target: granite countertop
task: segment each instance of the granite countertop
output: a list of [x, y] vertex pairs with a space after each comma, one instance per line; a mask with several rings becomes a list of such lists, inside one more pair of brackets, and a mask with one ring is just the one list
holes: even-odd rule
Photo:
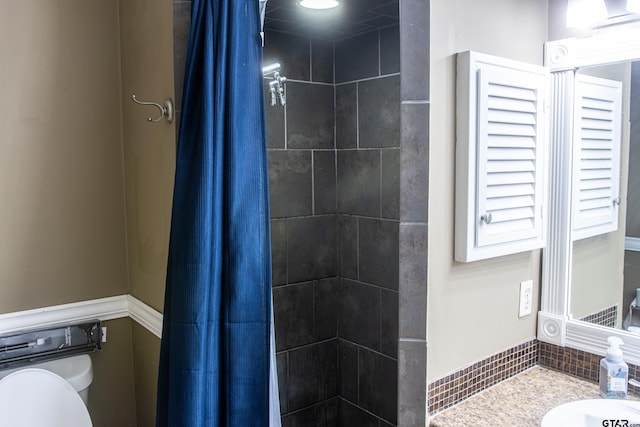
[[[600, 398], [598, 385], [572, 376], [545, 368], [536, 366], [472, 397], [463, 402], [432, 417], [429, 424], [432, 427], [471, 426], [526, 426], [537, 427], [546, 413], [553, 408], [561, 404], [576, 400]], [[629, 396], [630, 399], [637, 400], [639, 398]]]

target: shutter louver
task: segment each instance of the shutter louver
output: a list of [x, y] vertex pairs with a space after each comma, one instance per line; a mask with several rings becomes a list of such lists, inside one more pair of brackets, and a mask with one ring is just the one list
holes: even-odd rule
[[578, 74], [576, 78], [574, 118], [575, 116], [573, 159], [573, 228], [572, 239], [577, 240], [617, 230], [618, 215], [617, 200], [619, 193], [622, 87], [620, 82]]

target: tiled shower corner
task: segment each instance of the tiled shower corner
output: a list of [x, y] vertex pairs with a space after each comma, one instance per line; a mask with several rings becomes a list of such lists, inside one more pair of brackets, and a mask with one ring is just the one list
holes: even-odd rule
[[[400, 112], [397, 49], [389, 51], [385, 46], [397, 44], [398, 30], [395, 26], [330, 43], [289, 34], [266, 32], [264, 63], [279, 62], [287, 79], [287, 103], [285, 108], [266, 106], [269, 163], [274, 309], [281, 407], [283, 426], [320, 426], [325, 427], [359, 425], [391, 426], [396, 424], [397, 409], [398, 306], [399, 119]], [[356, 69], [349, 65], [354, 57], [359, 58]]]

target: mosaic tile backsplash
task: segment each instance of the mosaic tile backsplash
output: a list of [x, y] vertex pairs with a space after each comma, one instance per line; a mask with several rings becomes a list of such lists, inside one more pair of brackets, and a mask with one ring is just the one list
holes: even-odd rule
[[431, 382], [428, 386], [428, 402], [429, 414], [433, 415], [458, 403], [492, 386], [536, 365], [537, 361], [537, 340], [532, 340], [495, 354], [463, 369]]
[[[599, 364], [602, 356], [574, 349], [559, 346], [535, 340], [531, 340], [496, 354], [428, 384], [428, 412], [432, 416], [482, 391], [532, 367], [538, 365], [559, 371], [580, 378], [597, 383], [599, 374]], [[629, 365], [629, 378], [640, 378], [640, 366]], [[634, 390], [630, 387], [629, 392], [633, 394]]]
[[617, 327], [616, 323], [618, 318], [618, 309], [617, 304], [608, 308], [602, 310], [598, 312], [584, 317], [580, 320], [599, 325], [609, 327], [615, 328]]

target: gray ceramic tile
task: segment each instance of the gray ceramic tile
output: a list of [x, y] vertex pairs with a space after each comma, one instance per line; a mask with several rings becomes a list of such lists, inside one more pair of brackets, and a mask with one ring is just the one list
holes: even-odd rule
[[339, 406], [339, 399], [340, 398], [336, 397], [321, 403], [315, 406], [316, 416], [316, 423], [317, 427], [338, 427], [339, 419], [338, 404]]
[[287, 220], [288, 282], [292, 283], [336, 276], [337, 269], [336, 265], [337, 233], [337, 227], [335, 215], [316, 217], [295, 218]]
[[338, 236], [339, 242], [338, 253], [338, 262], [339, 276], [357, 280], [357, 273], [358, 235], [358, 230], [357, 217], [345, 215], [338, 215]]
[[398, 75], [369, 80], [358, 83], [358, 115], [359, 137], [359, 148], [399, 147], [400, 143], [400, 78]]
[[400, 315], [399, 332], [401, 338], [426, 339], [427, 288], [427, 241], [428, 233], [426, 224], [400, 224], [400, 235], [399, 239], [400, 251], [399, 286]]
[[269, 79], [264, 79], [263, 91], [264, 95], [265, 105], [266, 131], [267, 148], [285, 148], [285, 128], [284, 107], [280, 105], [270, 106]]
[[314, 312], [308, 308], [313, 306], [314, 287], [312, 282], [306, 282], [292, 285], [278, 287], [273, 289], [274, 311], [274, 319], [276, 331], [276, 350], [281, 351], [308, 344], [314, 342], [313, 330], [314, 328]]
[[282, 427], [338, 427], [338, 398], [337, 397], [319, 403], [310, 407], [293, 413], [283, 417], [282, 420]]
[[286, 235], [285, 220], [271, 220], [271, 246], [272, 268], [272, 285], [275, 286], [281, 285], [286, 283]]
[[[338, 279], [334, 277], [320, 280], [314, 282], [314, 299], [313, 304], [314, 326], [314, 338], [318, 341], [337, 337], [337, 305]], [[307, 306], [305, 309], [310, 310]]]
[[398, 221], [361, 218], [359, 222], [359, 280], [394, 290], [398, 290], [399, 228]]
[[268, 150], [269, 174], [270, 210], [272, 218], [307, 215], [312, 214], [312, 184], [311, 151]]
[[342, 279], [339, 291], [338, 332], [339, 337], [350, 341], [373, 349], [378, 350], [380, 346], [380, 289], [375, 287], [345, 279]]
[[401, 100], [429, 100], [429, 70], [430, 62], [429, 58], [430, 24], [430, 2], [422, 0], [403, 0], [400, 5], [400, 20], [402, 24], [400, 30], [400, 44], [402, 48], [402, 53], [400, 58], [402, 74], [401, 95]]
[[[397, 416], [398, 364], [395, 360], [362, 348], [359, 351], [359, 405], [365, 409], [393, 424], [396, 424]], [[422, 394], [422, 398], [426, 401], [426, 394]]]
[[335, 151], [313, 151], [314, 197], [314, 214], [318, 215], [336, 212], [336, 176]]
[[380, 290], [380, 296], [381, 300], [380, 304], [381, 308], [381, 315], [380, 334], [381, 338], [380, 343], [380, 352], [386, 355], [397, 359], [398, 355], [398, 293], [393, 291]]
[[400, 49], [399, 26], [395, 25], [380, 30], [380, 70], [382, 75], [388, 74], [399, 73], [400, 71]]
[[384, 218], [395, 219], [399, 219], [400, 183], [400, 149], [381, 150], [382, 157], [381, 188], [381, 216]]
[[336, 105], [335, 109], [336, 143], [337, 148], [357, 148], [357, 83], [345, 84], [335, 86]]
[[310, 407], [287, 415], [282, 417], [281, 421], [282, 423], [282, 427], [299, 427], [316, 426], [316, 413], [314, 407]]
[[287, 104], [286, 108], [287, 124], [287, 147], [308, 149], [312, 148], [323, 149], [329, 149], [334, 148], [334, 93], [332, 85], [291, 82], [287, 82]]
[[333, 83], [333, 44], [334, 43], [320, 40], [312, 40], [312, 68], [311, 66], [312, 74], [312, 81], [316, 82]]
[[350, 38], [335, 43], [335, 79], [336, 83], [351, 81], [376, 76], [379, 74], [378, 45], [378, 31], [375, 31]]
[[428, 222], [429, 156], [429, 104], [404, 104], [401, 109], [402, 121], [402, 144], [400, 158], [400, 220], [404, 222]]
[[345, 400], [341, 399], [339, 403], [339, 416], [340, 420], [339, 427], [379, 427], [379, 420], [375, 417], [349, 402]]
[[358, 394], [358, 349], [356, 345], [339, 338], [338, 349], [338, 357], [339, 373], [338, 392], [341, 397], [357, 404]]
[[278, 388], [281, 414], [285, 414], [288, 412], [287, 397], [287, 376], [288, 370], [287, 353], [283, 352], [276, 355], [277, 370], [278, 382]]
[[337, 396], [337, 339], [298, 348], [289, 352], [288, 402], [290, 411], [300, 409], [320, 401]]
[[173, 33], [174, 55], [174, 75], [175, 105], [177, 110], [181, 111], [181, 107], [183, 95], [183, 86], [189, 35], [191, 15], [191, 2], [187, 3], [173, 3]]
[[282, 427], [338, 427], [338, 419], [339, 415], [338, 411], [339, 399], [335, 397], [312, 406], [288, 415], [282, 418]]
[[378, 150], [342, 150], [337, 152], [338, 202], [338, 212], [343, 213], [378, 217], [380, 212], [380, 155]]
[[398, 373], [400, 380], [398, 386], [398, 425], [409, 427], [424, 427], [428, 415], [426, 405], [427, 388], [426, 387], [426, 342], [404, 341], [400, 341], [399, 346]]
[[263, 64], [267, 65], [273, 63], [277, 62], [281, 64], [281, 74], [289, 79], [310, 81], [310, 39], [267, 30], [265, 36], [265, 44], [263, 52]]

